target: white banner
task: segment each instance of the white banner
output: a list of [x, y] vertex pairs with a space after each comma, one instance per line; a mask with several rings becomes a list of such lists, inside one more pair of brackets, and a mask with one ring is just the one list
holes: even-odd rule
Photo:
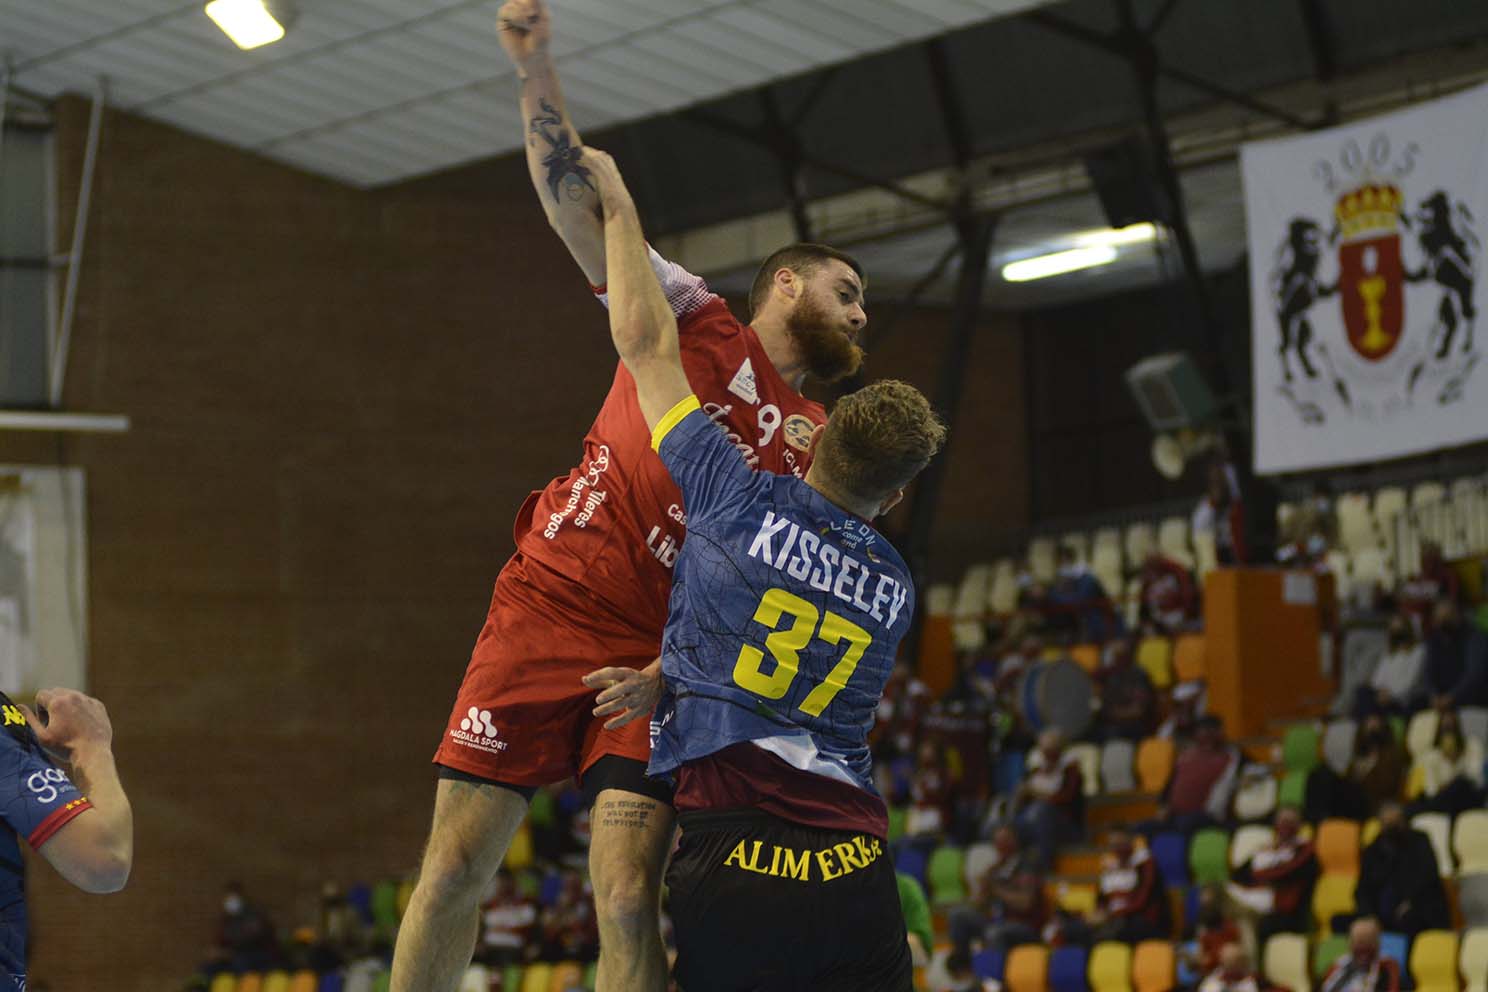
[[1483, 283], [1481, 242], [1488, 222], [1488, 86], [1411, 109], [1310, 135], [1247, 145], [1241, 152], [1248, 229], [1253, 333], [1255, 468], [1260, 473], [1277, 473], [1393, 458], [1488, 438], [1488, 379], [1479, 366], [1483, 343], [1475, 325], [1488, 300]]

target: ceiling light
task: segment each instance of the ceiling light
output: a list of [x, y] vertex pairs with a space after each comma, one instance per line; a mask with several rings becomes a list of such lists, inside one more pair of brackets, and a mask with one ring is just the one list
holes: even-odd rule
[[238, 47], [245, 50], [259, 47], [281, 40], [293, 19], [293, 10], [287, 4], [270, 0], [212, 0], [205, 5], [205, 12]]
[[1084, 232], [1074, 238], [1075, 243], [1081, 246], [1119, 246], [1153, 241], [1157, 236], [1157, 227], [1151, 222], [1141, 222], [1117, 229], [1109, 228]]
[[1098, 245], [1072, 249], [1028, 258], [1008, 263], [1001, 268], [1002, 279], [1011, 282], [1024, 282], [1108, 264], [1116, 260], [1118, 253], [1115, 248], [1108, 245]]

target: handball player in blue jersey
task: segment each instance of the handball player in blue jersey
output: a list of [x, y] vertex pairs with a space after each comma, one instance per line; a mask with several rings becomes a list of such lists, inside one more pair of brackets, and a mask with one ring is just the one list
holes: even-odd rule
[[100, 701], [70, 689], [46, 689], [36, 694], [36, 710], [17, 705], [0, 692], [0, 814], [9, 830], [0, 832], [0, 992], [25, 992], [28, 924], [25, 902], [25, 876], [19, 842], [22, 837], [71, 884], [91, 893], [111, 893], [124, 887], [132, 863], [132, 812], [118, 778], [111, 749], [112, 728], [104, 706]]
[[[869, 522], [902, 499], [903, 489], [943, 445], [946, 430], [920, 392], [901, 382], [878, 382], [844, 398], [810, 437], [806, 478], [751, 471], [742, 454], [700, 407], [680, 362], [676, 320], [653, 271], [634, 206], [609, 156], [586, 149], [584, 163], [598, 179], [603, 210], [611, 331], [620, 357], [633, 377], [654, 448], [683, 493], [688, 535], [677, 558], [662, 651], [663, 694], [655, 712], [650, 775], [674, 775], [682, 840], [666, 877], [679, 952], [674, 975], [684, 992], [910, 992], [912, 967], [892, 864], [886, 850], [887, 811], [872, 785], [867, 734], [915, 605], [907, 566]], [[624, 686], [641, 682], [616, 670], [620, 693], [600, 694], [600, 703], [624, 707]]]

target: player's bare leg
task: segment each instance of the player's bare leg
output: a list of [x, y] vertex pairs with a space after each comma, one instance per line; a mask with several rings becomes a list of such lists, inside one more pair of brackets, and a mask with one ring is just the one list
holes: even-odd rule
[[455, 992], [472, 956], [477, 936], [480, 899], [497, 870], [527, 810], [527, 801], [516, 792], [499, 786], [447, 779], [439, 780], [433, 822], [417, 883], [398, 933], [391, 978], [390, 992]]
[[675, 817], [672, 807], [649, 797], [615, 788], [599, 792], [591, 816], [590, 867], [601, 947], [595, 992], [664, 992], [669, 970], [659, 930], [661, 880], [672, 839]]

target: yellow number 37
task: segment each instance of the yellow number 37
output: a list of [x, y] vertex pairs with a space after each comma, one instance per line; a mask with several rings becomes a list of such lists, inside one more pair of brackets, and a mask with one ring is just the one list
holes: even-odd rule
[[[811, 716], [819, 716], [846, 685], [872, 640], [871, 634], [829, 610], [823, 617], [813, 604], [782, 589], [772, 587], [762, 598], [752, 619], [773, 631], [765, 639], [765, 647], [776, 664], [768, 675], [763, 669], [765, 653], [752, 645], [742, 645], [733, 673], [734, 682], [739, 686], [766, 699], [779, 699], [785, 696], [799, 671], [799, 652], [807, 647], [815, 636], [833, 647], [846, 640], [850, 646], [822, 683], [816, 686], [800, 703], [799, 710]], [[787, 629], [777, 629], [784, 615], [789, 615], [793, 621]]]

